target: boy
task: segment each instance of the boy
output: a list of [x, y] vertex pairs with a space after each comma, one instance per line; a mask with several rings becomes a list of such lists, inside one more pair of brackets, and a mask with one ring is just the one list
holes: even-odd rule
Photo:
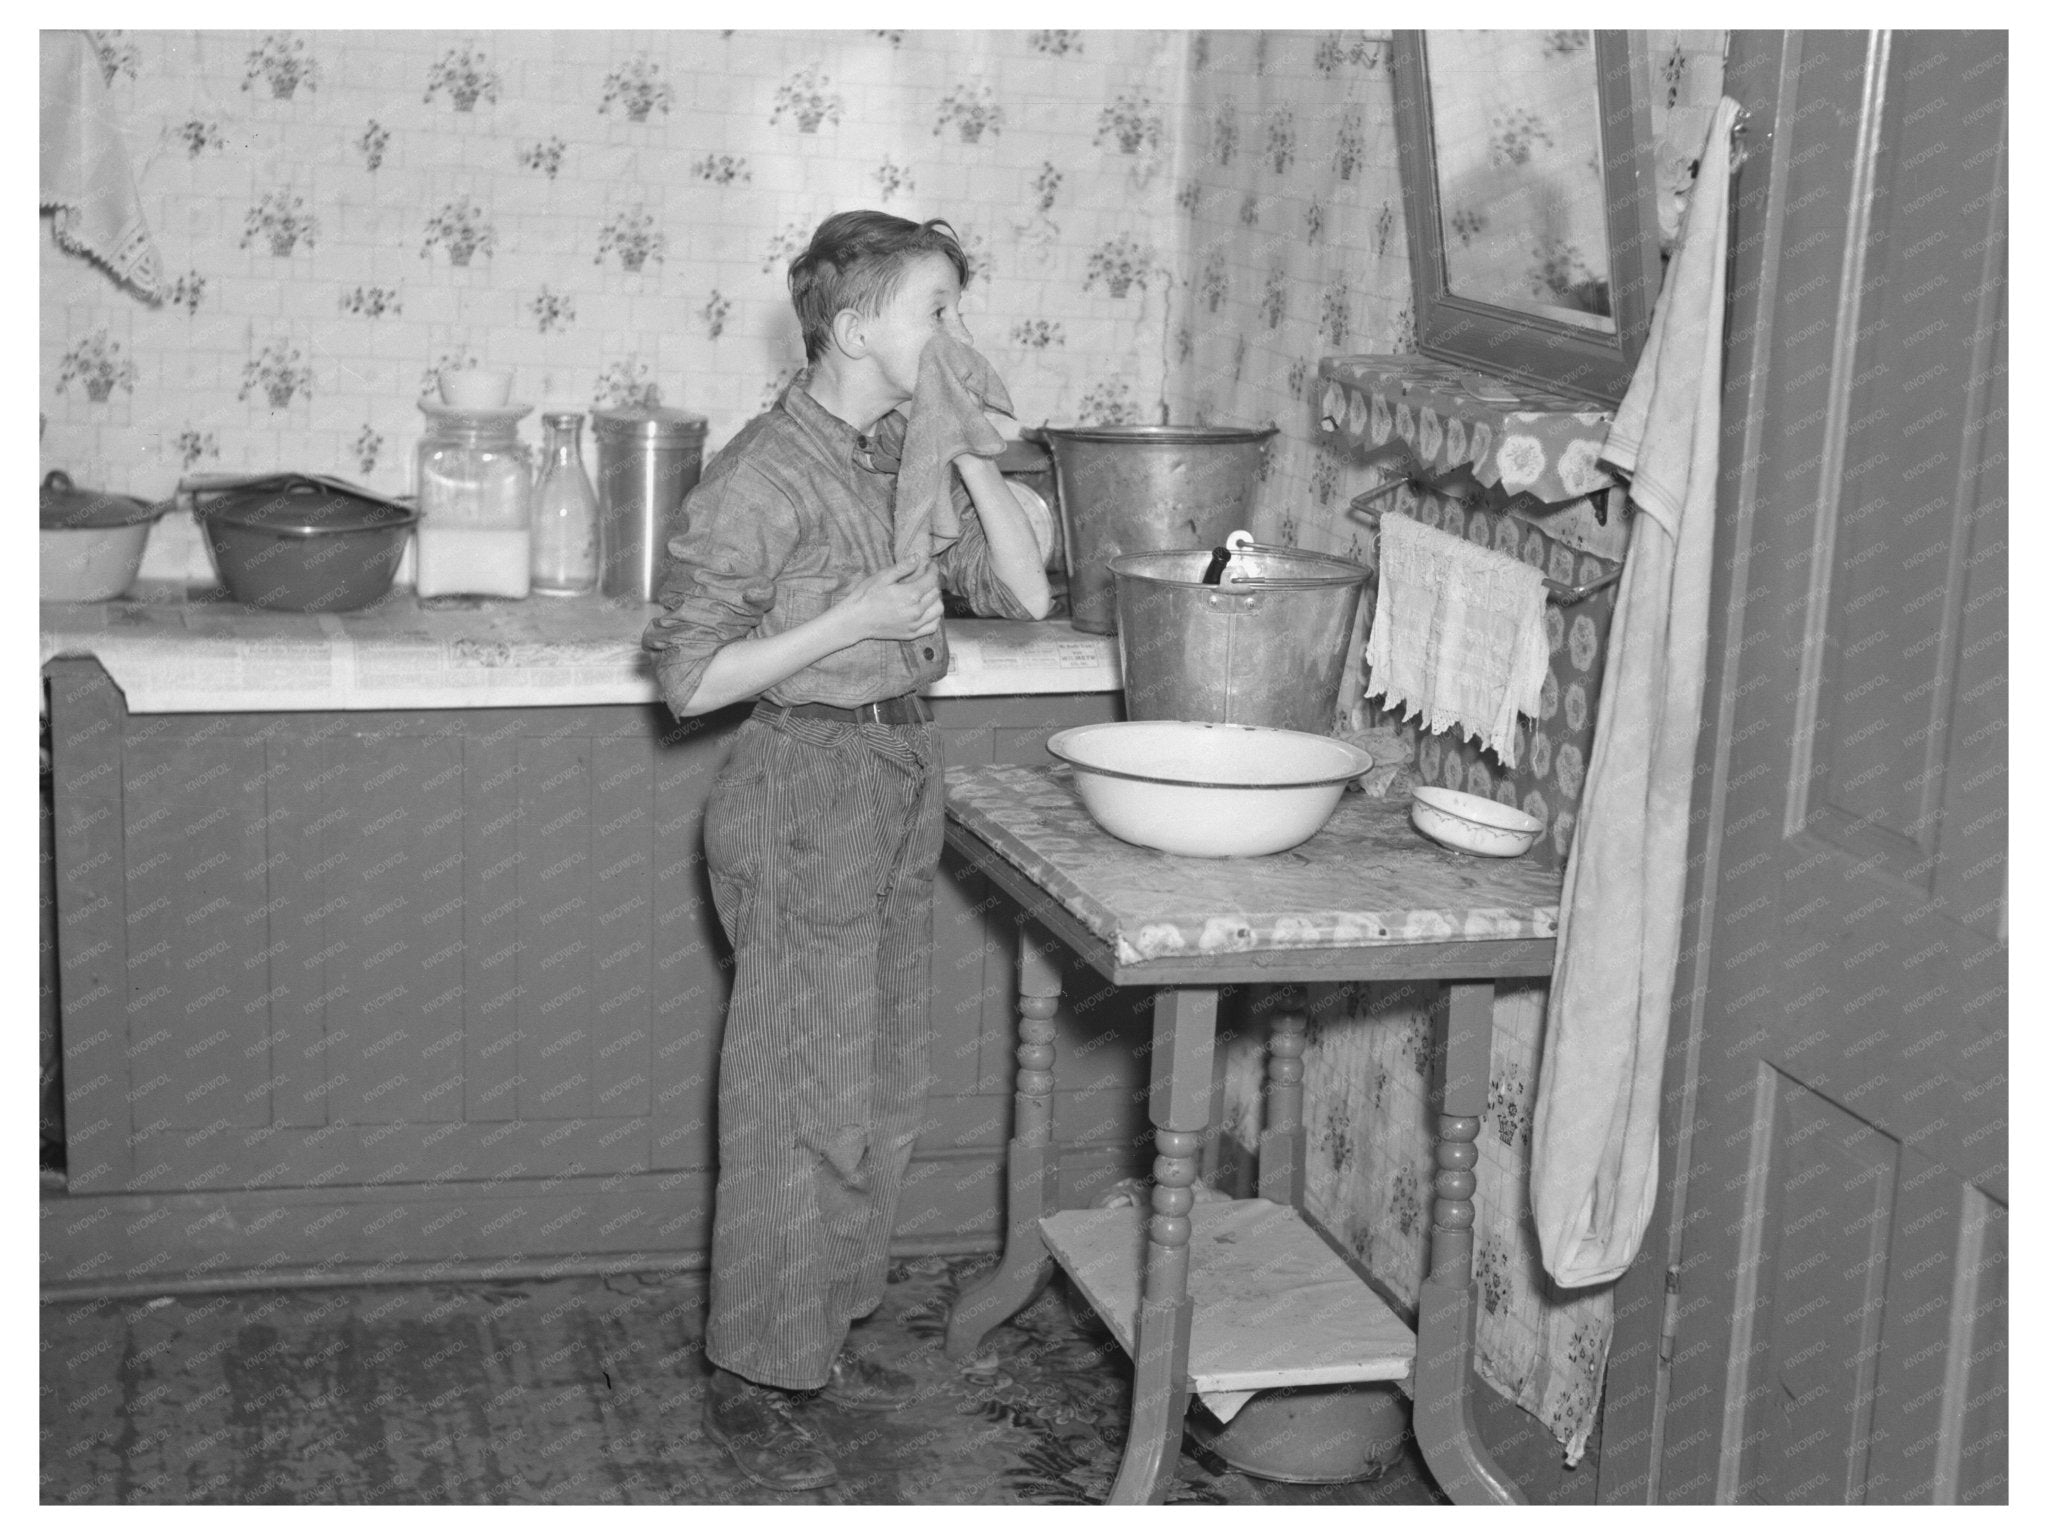
[[968, 342], [958, 309], [969, 265], [949, 225], [857, 211], [826, 218], [788, 274], [809, 365], [771, 409], [745, 426], [711, 462], [689, 499], [685, 531], [668, 544], [673, 563], [645, 638], [665, 701], [681, 717], [760, 697], [708, 799], [703, 837], [714, 899], [736, 957], [718, 1081], [719, 1163], [711, 1258], [706, 1431], [753, 1481], [780, 1491], [825, 1486], [836, 1467], [789, 1411], [803, 1391], [852, 1409], [891, 1411], [910, 1400], [915, 1382], [847, 1345], [849, 1326], [880, 1305], [898, 1196], [923, 1111], [928, 1073], [932, 892], [943, 830], [940, 741], [916, 690], [946, 673], [940, 582], [985, 614], [1041, 618], [1051, 603], [1037, 540], [990, 458], [956, 459], [961, 536], [933, 559], [896, 561], [892, 546], [897, 459], [925, 345], [941, 333]]

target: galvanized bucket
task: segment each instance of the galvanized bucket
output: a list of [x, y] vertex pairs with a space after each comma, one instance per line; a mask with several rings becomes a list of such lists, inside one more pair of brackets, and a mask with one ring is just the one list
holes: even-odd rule
[[1113, 561], [1126, 718], [1195, 720], [1280, 728], [1326, 735], [1332, 733], [1339, 684], [1368, 570], [1337, 557], [1251, 543], [1234, 552], [1216, 585], [1203, 584], [1212, 549], [1180, 549], [1120, 556]]
[[1110, 563], [1121, 554], [1220, 543], [1231, 530], [1249, 525], [1265, 445], [1277, 427], [1165, 426], [1104, 426], [1040, 429], [1053, 455], [1067, 563], [1073, 626], [1085, 632], [1106, 634], [1116, 632], [1116, 598]]

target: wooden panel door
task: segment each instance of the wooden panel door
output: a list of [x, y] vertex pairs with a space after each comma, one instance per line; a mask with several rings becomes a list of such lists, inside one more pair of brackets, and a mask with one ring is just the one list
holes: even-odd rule
[[1696, 845], [1698, 979], [1675, 1227], [1681, 1234], [1658, 1499], [1769, 1503], [2004, 1501], [2007, 1273], [2005, 452], [2006, 70], [2004, 33], [1735, 34], [1728, 88], [1757, 114], [1744, 193], [1763, 221], [1736, 229], [1707, 756], [1713, 786]]

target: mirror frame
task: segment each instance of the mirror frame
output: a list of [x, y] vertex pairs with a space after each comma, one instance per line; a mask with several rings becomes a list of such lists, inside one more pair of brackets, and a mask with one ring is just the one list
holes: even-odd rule
[[1615, 329], [1606, 333], [1450, 293], [1446, 285], [1442, 222], [1423, 31], [1393, 32], [1395, 127], [1413, 281], [1416, 350], [1429, 357], [1460, 363], [1559, 392], [1612, 405], [1621, 401], [1642, 348], [1663, 272], [1654, 173], [1655, 148], [1650, 131], [1646, 41], [1641, 32], [1595, 31], [1594, 38], [1602, 160], [1606, 187], [1609, 283]]

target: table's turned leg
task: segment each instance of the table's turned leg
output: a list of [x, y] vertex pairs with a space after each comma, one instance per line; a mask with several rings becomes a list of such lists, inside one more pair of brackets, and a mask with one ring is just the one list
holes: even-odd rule
[[1109, 1501], [1114, 1504], [1161, 1504], [1173, 1480], [1187, 1404], [1189, 1347], [1193, 1308], [1187, 1290], [1193, 1185], [1212, 1088], [1217, 992], [1214, 988], [1163, 989], [1155, 999], [1150, 1104], [1157, 1153], [1153, 1173], [1152, 1206], [1137, 1334], [1132, 1413], [1126, 1447]]
[[1447, 985], [1449, 1012], [1437, 1143], [1430, 1267], [1419, 1297], [1414, 1407], [1415, 1434], [1427, 1465], [1443, 1491], [1456, 1503], [1524, 1503], [1526, 1499], [1477, 1436], [1471, 1396], [1475, 1300], [1472, 1259], [1478, 1135], [1490, 1068], [1493, 985], [1481, 982]]
[[1258, 1196], [1278, 1203], [1299, 1207], [1303, 1199], [1306, 1137], [1303, 1116], [1303, 1056], [1306, 1034], [1306, 1016], [1300, 1009], [1301, 993], [1290, 988], [1274, 999], [1278, 1003], [1270, 1027], [1264, 1124], [1259, 1143]]
[[1037, 1222], [1044, 1213], [1055, 1161], [1052, 1133], [1056, 1015], [1062, 981], [1055, 944], [1030, 924], [1022, 924], [1018, 933], [1019, 1037], [1012, 1134], [1007, 1153], [1007, 1201], [1005, 1247], [997, 1269], [959, 1294], [947, 1320], [945, 1351], [950, 1359], [968, 1358], [988, 1332], [1020, 1310], [1050, 1276], [1052, 1265]]

